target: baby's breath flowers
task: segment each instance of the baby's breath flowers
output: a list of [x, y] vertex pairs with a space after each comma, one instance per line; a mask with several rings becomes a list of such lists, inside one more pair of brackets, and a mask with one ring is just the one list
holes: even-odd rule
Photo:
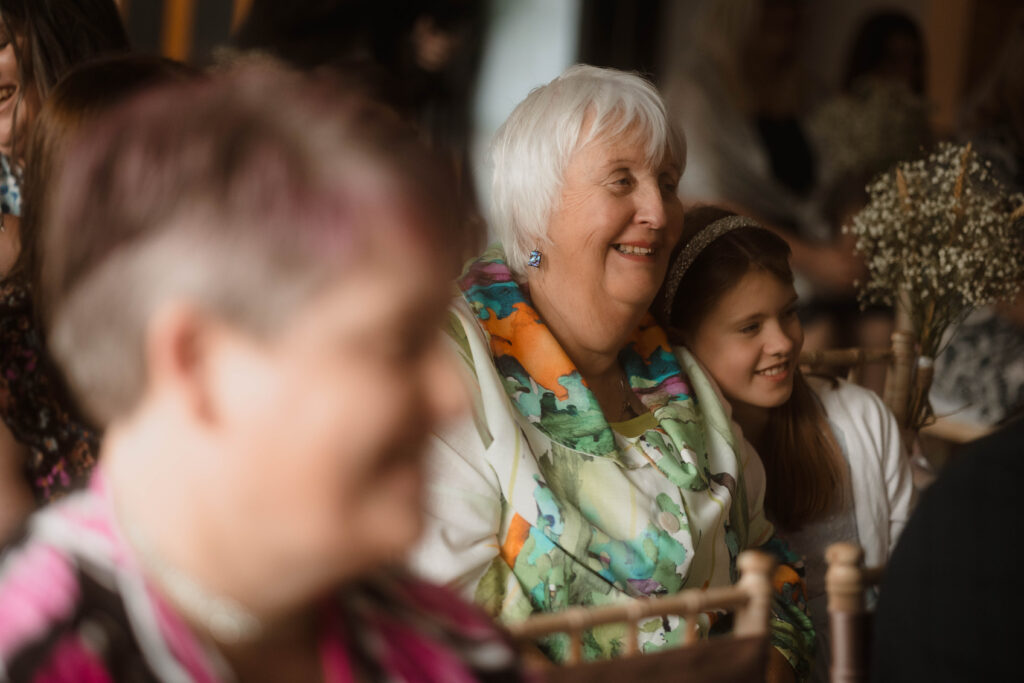
[[[1013, 298], [1024, 283], [1024, 194], [1009, 194], [993, 177], [986, 162], [978, 158], [970, 146], [941, 143], [927, 159], [896, 164], [895, 168], [875, 178], [868, 187], [869, 203], [845, 230], [856, 237], [856, 249], [864, 257], [868, 272], [866, 281], [858, 284], [861, 305], [875, 303], [904, 305], [912, 324], [920, 355], [928, 365], [942, 350], [946, 331], [960, 323], [974, 308]], [[908, 425], [917, 430], [931, 418], [926, 386], [913, 388]]]

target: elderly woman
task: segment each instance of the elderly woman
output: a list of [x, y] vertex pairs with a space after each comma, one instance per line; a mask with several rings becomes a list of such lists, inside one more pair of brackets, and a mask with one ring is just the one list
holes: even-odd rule
[[[509, 117], [494, 142], [493, 217], [504, 246], [493, 247], [465, 270], [450, 324], [475, 391], [473, 416], [446, 425], [433, 442], [431, 529], [412, 561], [427, 576], [452, 583], [503, 620], [519, 620], [533, 613], [728, 584], [736, 578], [735, 559], [740, 550], [772, 542], [774, 530], [762, 513], [764, 474], [759, 461], [744, 462], [723, 400], [689, 354], [676, 355], [647, 311], [663, 280], [670, 253], [682, 234], [682, 208], [675, 192], [685, 160], [684, 142], [668, 122], [660, 95], [646, 80], [617, 71], [578, 65], [528, 96]], [[800, 580], [793, 574], [777, 609], [776, 644], [799, 668], [814, 635], [795, 602]], [[642, 629], [645, 649], [670, 646], [681, 641], [679, 622], [672, 620]], [[625, 628], [596, 630], [584, 644], [592, 657], [620, 651]], [[564, 656], [561, 642], [543, 643], [552, 659]], [[780, 674], [793, 672], [777, 658]]]
[[0, 679], [16, 681], [421, 681], [516, 680], [515, 659], [488, 619], [436, 589], [389, 570], [420, 531], [423, 448], [432, 424], [464, 407], [464, 395], [438, 332], [448, 298], [442, 245], [449, 222], [444, 180], [411, 134], [378, 108], [338, 96], [334, 84], [308, 82], [263, 66], [166, 87], [126, 104], [82, 133], [57, 175], [42, 220], [42, 309], [54, 355], [92, 418], [107, 429], [91, 486], [35, 514], [27, 538], [0, 557]]

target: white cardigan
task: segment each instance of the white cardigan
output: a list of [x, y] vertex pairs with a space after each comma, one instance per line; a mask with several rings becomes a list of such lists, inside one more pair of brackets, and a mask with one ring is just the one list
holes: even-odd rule
[[871, 567], [886, 562], [912, 510], [915, 495], [909, 459], [903, 449], [898, 425], [894, 417], [876, 393], [862, 387], [840, 380], [837, 387], [823, 378], [807, 377], [808, 381], [820, 399], [850, 467], [855, 517], [859, 541], [865, 552], [865, 563]]

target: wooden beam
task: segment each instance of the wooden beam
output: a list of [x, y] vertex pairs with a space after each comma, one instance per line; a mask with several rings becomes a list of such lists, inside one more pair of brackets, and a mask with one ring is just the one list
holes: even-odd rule
[[233, 10], [231, 26], [231, 32], [234, 33], [246, 18], [251, 8], [252, 0], [233, 0]]
[[929, 0], [925, 31], [928, 53], [928, 93], [936, 106], [932, 120], [933, 126], [940, 135], [953, 133], [960, 110], [964, 93], [968, 56], [967, 52], [974, 7], [974, 0]]
[[195, 15], [195, 0], [164, 0], [163, 10], [163, 21], [161, 39], [161, 50], [164, 56], [181, 61], [186, 61], [191, 54], [193, 27]]

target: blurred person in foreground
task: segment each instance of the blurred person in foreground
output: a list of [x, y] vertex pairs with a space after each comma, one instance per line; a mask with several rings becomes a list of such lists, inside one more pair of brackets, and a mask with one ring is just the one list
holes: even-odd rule
[[[431, 465], [431, 525], [415, 557], [417, 568], [433, 579], [452, 583], [504, 621], [578, 605], [599, 605], [733, 583], [737, 578], [736, 557], [742, 550], [765, 545], [784, 555], [762, 510], [764, 471], [755, 457], [745, 461], [727, 408], [711, 381], [688, 353], [677, 356], [647, 311], [664, 278], [669, 257], [683, 230], [682, 207], [675, 191], [686, 160], [684, 140], [669, 122], [656, 88], [634, 74], [578, 64], [519, 103], [494, 139], [493, 218], [502, 241], [470, 263], [459, 282], [462, 294], [453, 305], [450, 330], [475, 386], [474, 414], [448, 424], [434, 438]], [[814, 632], [801, 606], [802, 584], [791, 567], [779, 582], [773, 622], [773, 671], [784, 679], [807, 668]], [[657, 618], [640, 629], [643, 650], [678, 646], [686, 629], [678, 618]], [[627, 635], [625, 624], [590, 631], [583, 643], [587, 657], [609, 657], [621, 652]], [[566, 656], [566, 643], [554, 637], [541, 646], [557, 662]], [[706, 637], [713, 619], [703, 614], [696, 629]]]
[[[880, 683], [991, 681], [1020, 680], [1020, 616], [1024, 611], [1024, 593], [1019, 588], [1020, 566], [1018, 550], [1024, 542], [1024, 520], [1017, 498], [1024, 483], [1024, 419], [1017, 419], [991, 435], [968, 444], [926, 491], [904, 531], [887, 567], [874, 620], [871, 680]], [[966, 601], [966, 609], [956, 609], [957, 600]], [[963, 612], [963, 618], [952, 618], [953, 612]]]
[[20, 229], [20, 250], [10, 273], [0, 284], [0, 424], [9, 431], [9, 438], [0, 440], [0, 543], [34, 506], [51, 501], [83, 485], [96, 462], [100, 437], [93, 425], [89, 425], [68, 392], [64, 380], [45, 347], [45, 335], [36, 316], [38, 219], [49, 190], [49, 178], [61, 167], [66, 149], [80, 129], [131, 95], [160, 84], [198, 76], [198, 70], [164, 58], [145, 55], [124, 55], [95, 60], [71, 70], [50, 92], [34, 124], [28, 145], [24, 213]]
[[434, 421], [459, 412], [464, 395], [438, 337], [446, 299], [444, 238], [450, 219], [446, 180], [407, 130], [380, 108], [338, 93], [337, 88], [264, 66], [224, 73], [205, 82], [172, 86], [137, 98], [79, 136], [55, 182], [42, 221], [42, 311], [54, 355], [89, 414], [107, 432], [90, 488], [34, 515], [25, 538], [0, 557], [0, 680], [379, 681], [516, 680], [515, 659], [488, 619], [446, 594], [389, 569], [421, 530], [421, 450]]

